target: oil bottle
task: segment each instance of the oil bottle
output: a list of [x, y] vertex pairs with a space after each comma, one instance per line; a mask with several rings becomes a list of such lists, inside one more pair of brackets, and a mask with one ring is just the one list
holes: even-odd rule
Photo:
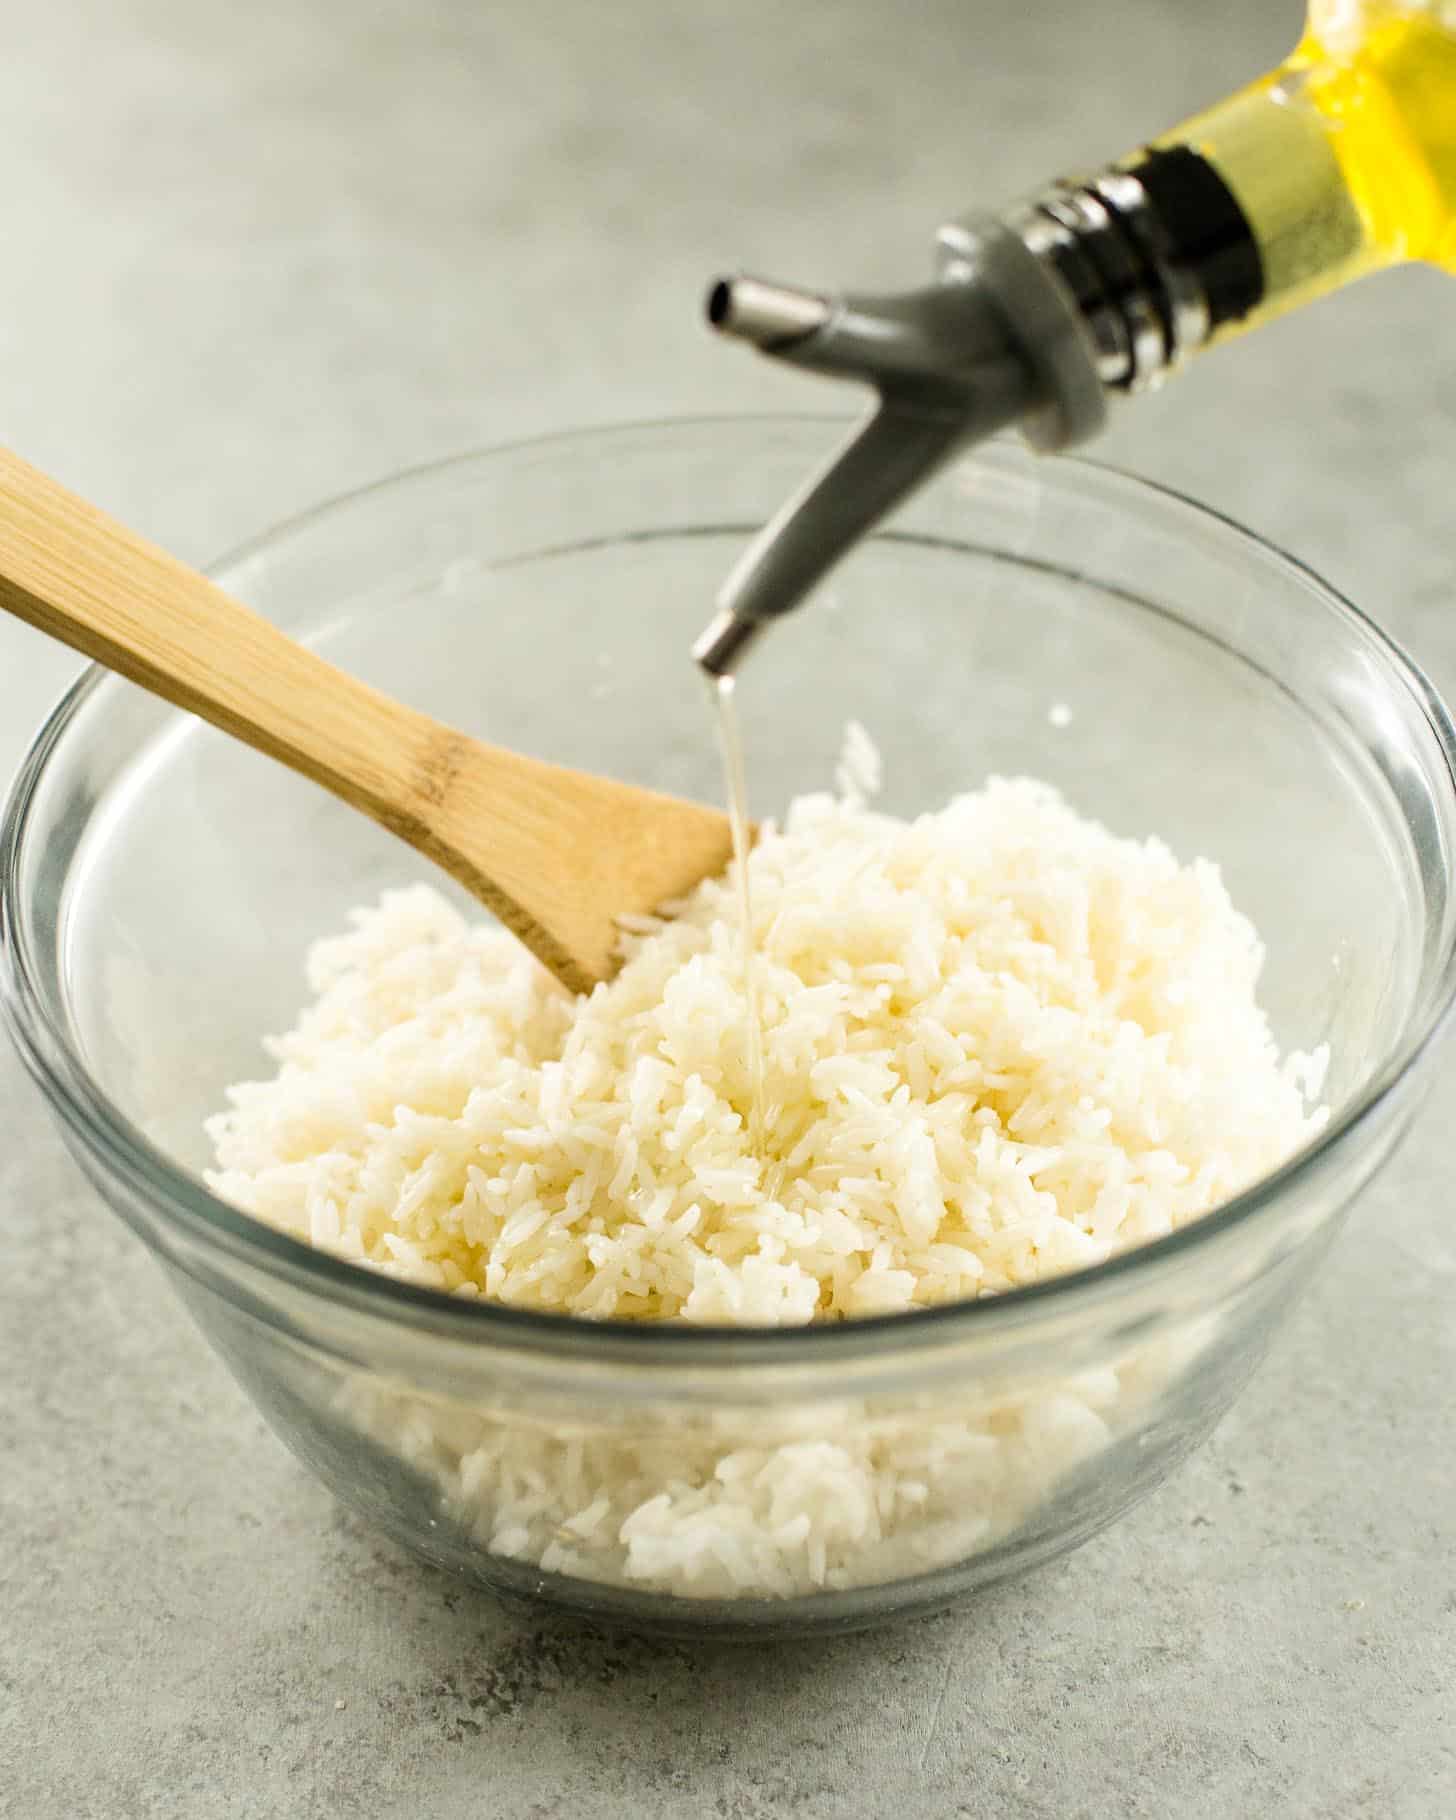
[[970, 217], [941, 229], [936, 280], [894, 297], [831, 297], [742, 277], [718, 282], [709, 294], [708, 318], [720, 330], [805, 369], [869, 382], [878, 394], [875, 412], [846, 448], [761, 533], [730, 576], [695, 654], [709, 674], [728, 675], [768, 621], [797, 604], [857, 539], [961, 447], [1015, 425], [1037, 449], [1061, 449], [1091, 438], [1106, 418], [1109, 398], [1157, 385], [1201, 351], [1359, 278], [1404, 261], [1426, 261], [1456, 273], [1456, 0], [1313, 0], [1306, 34], [1284, 65], [1091, 178], [1062, 181], [1000, 214]]

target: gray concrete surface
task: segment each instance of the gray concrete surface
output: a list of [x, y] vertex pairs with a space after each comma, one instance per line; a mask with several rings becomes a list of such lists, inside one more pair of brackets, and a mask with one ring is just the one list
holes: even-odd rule
[[[1299, 1815], [1338, 1820], [1432, 1820], [1456, 1812], [1456, 1252], [1448, 1194], [1456, 1147], [1456, 1054], [1405, 1153], [1369, 1198], [1257, 1382], [1207, 1450], [1130, 1519], [1062, 1564], [946, 1617], [895, 1633], [761, 1654], [603, 1639], [520, 1621], [416, 1566], [341, 1513], [269, 1435], [172, 1301], [147, 1257], [92, 1203], [8, 1051], [0, 1080], [0, 1814], [22, 1820], [191, 1816], [914, 1816]], [[0, 70], [0, 430], [4, 440], [181, 553], [201, 560], [312, 499], [460, 447], [597, 419], [813, 402], [812, 387], [711, 345], [695, 322], [700, 279], [723, 260], [868, 284], [920, 269], [938, 217], [1118, 149], [1249, 74], [1295, 34], [1294, 0], [1111, 0], [1107, 7], [958, 0], [823, 5], [347, 0], [54, 0], [6, 10]], [[1456, 689], [1456, 288], [1428, 272], [1387, 278], [1219, 356], [1122, 420], [1103, 453], [1202, 496], [1300, 553], [1404, 636], [1446, 690]], [[72, 662], [21, 627], [0, 623], [0, 772], [8, 773]]]

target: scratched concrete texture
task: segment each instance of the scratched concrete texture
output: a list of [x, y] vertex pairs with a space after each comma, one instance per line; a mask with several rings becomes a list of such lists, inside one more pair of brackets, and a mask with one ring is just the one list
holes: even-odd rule
[[[149, 1258], [93, 1203], [8, 1050], [0, 1067], [0, 1814], [24, 1820], [326, 1816], [329, 1820], [954, 1815], [1056, 1820], [1275, 1813], [1335, 1820], [1435, 1820], [1456, 1811], [1456, 1259], [1448, 1187], [1456, 1157], [1456, 1076], [1450, 1063], [1404, 1153], [1371, 1193], [1237, 1411], [1173, 1482], [1079, 1554], [950, 1615], [877, 1636], [750, 1650], [605, 1638], [507, 1613], [416, 1564], [339, 1510], [271, 1436], [180, 1311]], [[921, 272], [937, 220], [1121, 150], [1271, 62], [1297, 31], [1293, 0], [1017, 5], [1008, 0], [786, 6], [446, 0], [58, 0], [6, 10], [0, 70], [0, 429], [5, 441], [183, 555], [202, 560], [316, 498], [459, 448], [596, 420], [821, 402], [809, 383], [711, 344], [696, 320], [701, 280], [723, 262], [865, 286]], [[1456, 287], [1428, 272], [1379, 280], [1220, 355], [1122, 417], [1101, 453], [1205, 498], [1299, 553], [1396, 630], [1446, 689], [1456, 688]], [[74, 662], [22, 627], [0, 623], [0, 772], [7, 773]]]

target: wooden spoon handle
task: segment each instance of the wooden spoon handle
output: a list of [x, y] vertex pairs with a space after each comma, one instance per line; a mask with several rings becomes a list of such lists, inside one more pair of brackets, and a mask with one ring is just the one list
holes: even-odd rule
[[399, 811], [447, 730], [369, 688], [300, 645], [192, 569], [145, 541], [7, 450], [0, 449], [0, 607], [319, 783], [401, 833]]
[[393, 701], [330, 665], [189, 569], [4, 450], [0, 450], [0, 606], [321, 785], [408, 842], [456, 878], [520, 937], [562, 982], [579, 992], [610, 976], [618, 957], [617, 916], [654, 910], [727, 864], [732, 840], [721, 812], [483, 744]]

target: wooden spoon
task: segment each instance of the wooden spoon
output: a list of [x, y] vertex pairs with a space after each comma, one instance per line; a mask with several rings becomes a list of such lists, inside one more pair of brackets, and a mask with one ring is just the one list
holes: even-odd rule
[[728, 820], [712, 809], [485, 745], [396, 702], [325, 662], [179, 561], [141, 539], [7, 451], [0, 449], [0, 607], [314, 781], [421, 851], [475, 895], [570, 989], [582, 992], [614, 971], [617, 915], [653, 911], [727, 865], [732, 852]]

